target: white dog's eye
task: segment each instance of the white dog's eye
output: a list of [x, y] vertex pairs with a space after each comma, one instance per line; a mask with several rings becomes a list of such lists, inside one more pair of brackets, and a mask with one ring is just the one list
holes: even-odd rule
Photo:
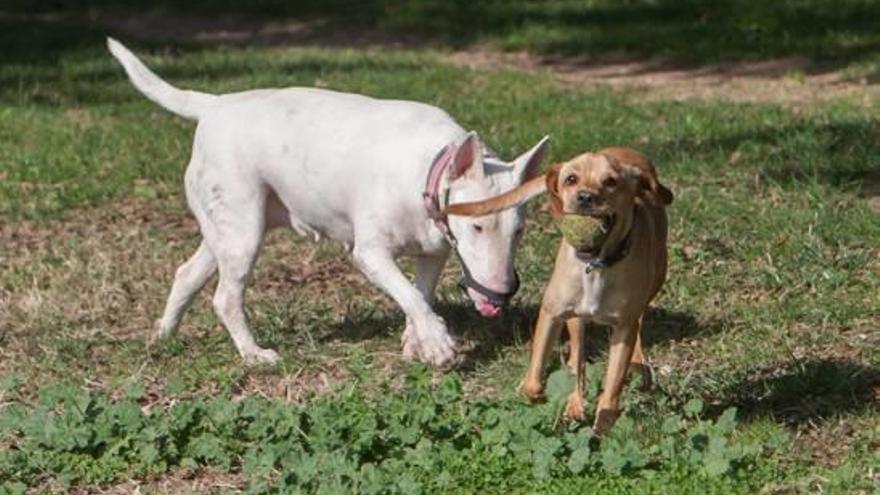
[[524, 231], [524, 228], [521, 226], [515, 230], [515, 236], [517, 237], [521, 237]]
[[478, 224], [473, 224], [472, 226], [474, 231], [477, 233], [482, 233], [483, 231], [483, 226], [482, 226]]

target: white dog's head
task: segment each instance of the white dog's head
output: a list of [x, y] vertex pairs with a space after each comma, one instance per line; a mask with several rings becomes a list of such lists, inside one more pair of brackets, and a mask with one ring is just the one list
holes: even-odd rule
[[[515, 250], [523, 232], [524, 216], [522, 208], [513, 208], [499, 213], [471, 218], [460, 216], [449, 216], [448, 221], [449, 228], [457, 241], [457, 249], [467, 277], [467, 270], [474, 284], [465, 283], [468, 294], [478, 311], [485, 317], [493, 317], [499, 314], [506, 297], [493, 297], [492, 292], [498, 295], [512, 294], [516, 290], [518, 281], [514, 266]], [[548, 141], [547, 137], [511, 162], [504, 162], [496, 158], [485, 156], [479, 139], [475, 133], [470, 133], [458, 147], [448, 169], [449, 203], [455, 203], [480, 200], [492, 197], [512, 189], [539, 174], [539, 166], [546, 152]]]

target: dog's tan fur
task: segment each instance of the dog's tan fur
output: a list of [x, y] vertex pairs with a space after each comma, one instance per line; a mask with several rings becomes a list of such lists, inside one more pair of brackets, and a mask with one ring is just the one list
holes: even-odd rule
[[[642, 317], [665, 280], [667, 265], [667, 219], [664, 207], [674, 200], [671, 191], [659, 183], [655, 169], [648, 159], [636, 151], [625, 148], [607, 148], [595, 153], [586, 153], [550, 168], [546, 175], [532, 180], [512, 191], [485, 201], [452, 205], [446, 210], [449, 214], [480, 216], [515, 206], [546, 190], [549, 194], [550, 208], [555, 217], [564, 214], [614, 215], [615, 220], [600, 254], [606, 256], [621, 245], [631, 230], [629, 254], [614, 265], [585, 273], [586, 263], [576, 256], [576, 248], [564, 241], [560, 244], [553, 273], [544, 294], [532, 342], [531, 358], [523, 385], [524, 394], [533, 401], [543, 398], [543, 368], [564, 324], [570, 337], [569, 365], [577, 376], [577, 387], [568, 400], [565, 414], [571, 418], [583, 418], [584, 360], [582, 342], [585, 325], [589, 321], [611, 326], [609, 359], [602, 393], [598, 400], [594, 429], [599, 434], [607, 431], [620, 414], [620, 397], [626, 372], [631, 368], [643, 374], [642, 386], [650, 386], [651, 372], [642, 350], [640, 334]], [[585, 206], [578, 201], [578, 193], [591, 195], [590, 206]]]

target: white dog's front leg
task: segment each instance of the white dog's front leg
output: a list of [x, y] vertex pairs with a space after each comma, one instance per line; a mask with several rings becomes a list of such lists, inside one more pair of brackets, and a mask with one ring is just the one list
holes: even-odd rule
[[[438, 366], [444, 365], [454, 358], [454, 343], [447, 331], [444, 321], [432, 311], [422, 292], [412, 285], [403, 274], [388, 251], [380, 248], [371, 248], [363, 249], [356, 246], [353, 252], [355, 262], [368, 279], [382, 289], [400, 305], [413, 329], [412, 335], [406, 340], [415, 340], [410, 349], [416, 352], [420, 360]], [[425, 280], [425, 289], [429, 280]]]
[[[441, 255], [439, 256], [418, 256], [415, 258], [416, 270], [414, 283], [426, 302], [430, 305], [434, 303], [435, 290], [444, 266], [449, 255]], [[408, 315], [406, 318], [406, 327], [401, 337], [403, 357], [410, 360], [418, 357], [421, 351], [418, 345], [418, 340], [413, 320]]]

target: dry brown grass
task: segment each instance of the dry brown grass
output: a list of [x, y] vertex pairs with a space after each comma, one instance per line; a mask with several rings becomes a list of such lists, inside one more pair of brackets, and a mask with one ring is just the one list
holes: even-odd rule
[[[400, 375], [402, 365], [398, 343], [404, 320], [394, 303], [378, 291], [353, 267], [344, 248], [327, 242], [315, 243], [287, 231], [270, 232], [256, 267], [246, 307], [258, 339], [266, 327], [273, 327], [281, 341], [273, 345], [285, 356], [285, 365], [276, 369], [244, 369], [224, 329], [214, 317], [210, 301], [214, 282], [210, 281], [195, 300], [168, 352], [166, 343], [152, 343], [150, 338], [155, 319], [160, 315], [176, 267], [192, 253], [199, 241], [197, 225], [178, 200], [131, 199], [102, 207], [72, 211], [60, 219], [11, 222], [0, 226], [0, 237], [6, 239], [0, 271], [0, 326], [4, 331], [0, 353], [0, 374], [23, 373], [30, 379], [29, 391], [60, 378], [77, 378], [84, 388], [101, 389], [115, 396], [128, 383], [139, 381], [147, 387], [145, 410], [171, 401], [166, 390], [170, 377], [187, 376], [187, 367], [206, 368], [184, 394], [217, 393], [232, 380], [234, 394], [254, 394], [298, 402], [312, 395], [325, 393], [350, 376], [346, 364], [349, 353], [369, 351], [371, 373], [387, 379]], [[172, 349], [182, 340], [188, 350], [182, 354]], [[450, 268], [445, 277], [449, 281], [455, 268]]]
[[[0, 350], [0, 373], [44, 368], [48, 361], [64, 360], [65, 346], [55, 340], [90, 342], [88, 350], [81, 355], [91, 361], [80, 365], [89, 371], [91, 385], [106, 386], [109, 373], [118, 366], [114, 353], [127, 344], [145, 345], [160, 312], [176, 267], [194, 250], [199, 240], [195, 221], [176, 203], [138, 199], [103, 207], [71, 212], [65, 219], [34, 222], [20, 221], [0, 225], [0, 235], [4, 240], [3, 262], [0, 266], [0, 326], [5, 332]], [[343, 316], [352, 309], [348, 291], [357, 290], [359, 302], [392, 312], [394, 307], [351, 266], [343, 250], [325, 243], [315, 244], [284, 232], [274, 232], [269, 236], [255, 272], [248, 311], [258, 319], [273, 307], [288, 304], [291, 298], [314, 300]], [[263, 394], [298, 399], [302, 388], [320, 389], [339, 377], [343, 367], [331, 361], [306, 371], [293, 365], [289, 375], [267, 381], [263, 375], [255, 374], [243, 379], [242, 386]], [[205, 333], [224, 333], [215, 322], [212, 329], [203, 325], [213, 320], [210, 302], [211, 282], [195, 301], [181, 327], [180, 334], [201, 339]], [[128, 363], [133, 374], [152, 374], [148, 356], [142, 364]], [[229, 341], [224, 355], [234, 352]], [[331, 341], [323, 348], [339, 345]], [[237, 356], [228, 356], [237, 365]]]

